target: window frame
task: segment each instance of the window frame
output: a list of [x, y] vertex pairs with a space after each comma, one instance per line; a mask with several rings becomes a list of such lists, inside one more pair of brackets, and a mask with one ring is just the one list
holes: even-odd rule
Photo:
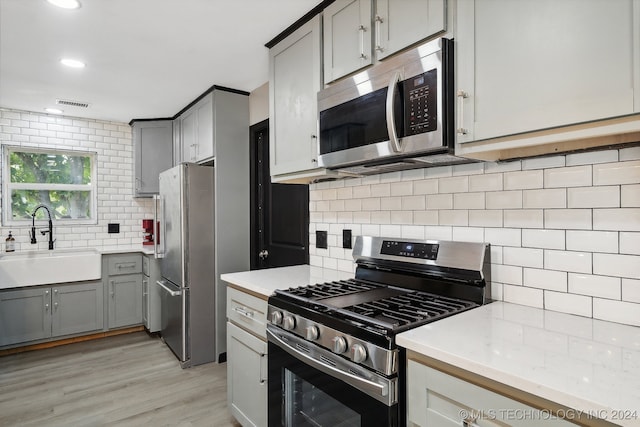
[[[58, 225], [94, 225], [98, 223], [98, 215], [97, 208], [98, 204], [97, 165], [97, 152], [64, 148], [34, 148], [15, 145], [2, 145], [2, 226], [24, 226], [31, 225], [32, 219], [12, 219], [11, 195], [12, 191], [17, 189], [40, 190], [74, 191], [78, 190], [89, 191], [91, 217], [84, 219], [61, 218], [57, 219], [53, 218], [54, 223]], [[10, 156], [11, 152], [22, 152], [42, 154], [80, 156], [89, 157], [91, 172], [91, 184], [60, 184], [38, 183], [11, 183], [10, 164]]]

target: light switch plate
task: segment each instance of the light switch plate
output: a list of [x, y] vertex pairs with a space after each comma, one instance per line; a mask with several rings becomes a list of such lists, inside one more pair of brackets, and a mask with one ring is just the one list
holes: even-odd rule
[[352, 247], [352, 230], [348, 229], [344, 229], [343, 232], [343, 248], [347, 249], [351, 249]]
[[327, 231], [316, 231], [316, 248], [323, 249], [327, 249], [328, 247], [327, 235]]

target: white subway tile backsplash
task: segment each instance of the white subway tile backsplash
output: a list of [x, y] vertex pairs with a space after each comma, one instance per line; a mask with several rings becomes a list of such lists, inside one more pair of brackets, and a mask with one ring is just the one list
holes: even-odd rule
[[388, 183], [381, 183], [383, 184], [379, 184], [371, 185], [371, 196], [374, 197], [387, 197], [391, 195], [390, 184]]
[[634, 161], [624, 161], [613, 163], [599, 164], [593, 166], [593, 185], [605, 185], [628, 184], [637, 184], [640, 180], [640, 160]]
[[624, 208], [625, 207], [640, 207], [640, 184], [636, 184], [632, 185], [621, 185], [621, 202], [620, 206]]
[[640, 146], [636, 146], [634, 147], [624, 148], [619, 150], [619, 160], [622, 161], [636, 160], [640, 160]]
[[520, 229], [498, 228], [487, 228], [485, 231], [485, 238], [487, 242], [493, 245], [508, 246], [521, 247], [521, 234], [522, 234]]
[[592, 298], [587, 296], [578, 295], [549, 291], [544, 291], [544, 308], [548, 310], [558, 311], [587, 317], [592, 317]]
[[621, 279], [615, 277], [601, 276], [586, 274], [569, 273], [568, 282], [568, 289], [569, 293], [586, 295], [603, 298], [616, 299], [621, 299]]
[[589, 209], [545, 209], [544, 214], [544, 227], [548, 229], [586, 229], [588, 230], [592, 228], [592, 211]]
[[622, 254], [627, 254], [640, 255], [640, 232], [620, 232], [620, 240], [620, 248], [619, 252]]
[[435, 210], [429, 210], [427, 211], [416, 211], [412, 214], [414, 214], [414, 223], [418, 225], [439, 225], [439, 211]]
[[431, 194], [438, 194], [438, 179], [431, 179], [429, 180], [421, 180], [414, 182], [414, 195]]
[[529, 159], [522, 160], [522, 170], [538, 169], [542, 169], [555, 168], [565, 166], [565, 156], [553, 156], [549, 157], [545, 157]]
[[631, 302], [640, 303], [640, 280], [622, 278], [622, 300], [624, 301]]
[[640, 278], [640, 256], [632, 255], [604, 254], [600, 253], [593, 253], [593, 274], [609, 276], [622, 277], [634, 279]]
[[635, 326], [640, 326], [640, 304], [636, 304], [627, 302], [617, 301], [607, 299], [593, 298], [593, 316], [594, 318], [608, 321], [622, 323]]
[[567, 273], [565, 272], [546, 270], [535, 268], [524, 268], [524, 278], [523, 282], [524, 286], [557, 291], [562, 292], [567, 292]]
[[582, 231], [566, 230], [566, 249], [573, 251], [603, 252], [610, 253], [618, 253], [618, 232], [590, 231]]
[[599, 187], [587, 187], [567, 188], [568, 208], [595, 208], [620, 207], [620, 186], [603, 186]]
[[454, 241], [477, 242], [482, 243], [485, 241], [484, 236], [484, 228], [468, 227], [453, 227], [453, 234], [452, 238]]
[[426, 199], [424, 195], [419, 195], [417, 196], [405, 196], [401, 198], [401, 209], [411, 211], [418, 210], [425, 210], [426, 206]]
[[548, 188], [592, 186], [592, 168], [589, 164], [584, 166], [564, 167], [560, 168], [546, 169], [544, 172], [544, 187]]
[[439, 193], [454, 193], [467, 192], [469, 179], [467, 176], [460, 176], [456, 177], [439, 178]]
[[563, 188], [558, 189], [540, 190], [525, 190], [522, 195], [522, 206], [525, 208], [567, 208], [567, 190]]
[[459, 226], [468, 226], [468, 210], [439, 210], [439, 221], [440, 225]]
[[506, 302], [539, 308], [544, 308], [544, 297], [543, 290], [519, 286], [514, 286], [507, 284], [503, 284], [503, 300]]
[[575, 166], [593, 164], [601, 163], [618, 162], [618, 150], [607, 150], [605, 151], [600, 151], [571, 154], [566, 155], [566, 166]]
[[543, 187], [543, 170], [526, 170], [524, 171], [520, 171], [504, 173], [504, 190], [536, 189]]
[[473, 193], [459, 193], [453, 194], [453, 205], [454, 209], [485, 209], [485, 193], [481, 192], [475, 192]]
[[511, 247], [503, 247], [503, 264], [508, 265], [523, 266], [521, 267], [543, 268], [543, 250], [541, 249]]
[[413, 194], [413, 183], [410, 181], [403, 181], [399, 182], [391, 183], [390, 186], [391, 196], [407, 196]]
[[518, 210], [503, 210], [504, 227], [517, 228], [543, 228], [544, 218], [542, 209], [522, 209]]
[[452, 194], [432, 194], [430, 195], [426, 195], [426, 209], [453, 209], [453, 198]]
[[514, 191], [488, 192], [486, 194], [486, 209], [518, 209], [523, 207], [523, 194], [521, 190]]
[[[322, 226], [331, 228], [332, 242], [339, 248], [332, 251], [318, 250], [311, 244], [311, 263], [324, 265], [323, 257], [333, 258], [327, 265], [334, 265], [344, 274], [352, 274], [354, 268], [348, 251], [341, 248], [341, 229], [352, 227], [354, 234], [408, 238], [484, 242], [491, 243], [492, 296], [497, 299], [571, 313], [631, 323], [628, 313], [616, 314], [608, 311], [640, 306], [640, 251], [640, 181], [639, 177], [640, 148], [580, 153], [501, 163], [490, 162], [422, 169], [310, 185], [310, 234]], [[130, 143], [120, 144], [117, 136], [113, 141], [96, 129], [95, 142], [84, 140], [109, 153], [99, 166], [115, 185], [127, 185], [105, 189], [101, 203], [112, 203], [114, 217], [129, 205], [127, 195], [131, 188], [130, 155], [120, 155], [120, 148], [130, 150]], [[77, 232], [100, 240], [103, 230]], [[607, 305], [606, 300], [630, 305]]]
[[565, 230], [540, 230], [522, 229], [522, 247], [528, 247], [550, 249], [558, 249], [563, 250], [566, 248], [565, 243]]
[[475, 227], [503, 227], [503, 210], [469, 210], [469, 225]]
[[592, 273], [592, 254], [587, 252], [558, 251], [556, 250], [545, 250], [544, 255], [544, 269], [583, 273]]
[[640, 208], [623, 208], [619, 209], [593, 209], [593, 230], [599, 230], [626, 231], [640, 231]]
[[452, 227], [448, 226], [434, 226], [426, 225], [425, 228], [425, 238], [435, 240], [452, 240]]
[[488, 191], [499, 191], [503, 190], [503, 174], [499, 173], [495, 173], [491, 174], [469, 176], [469, 191], [473, 192]]

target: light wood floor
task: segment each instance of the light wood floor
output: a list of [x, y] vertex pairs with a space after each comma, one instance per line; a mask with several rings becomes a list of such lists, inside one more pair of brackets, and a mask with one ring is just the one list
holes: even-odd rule
[[176, 358], [162, 341], [142, 331], [108, 338], [0, 357], [0, 426], [40, 427], [129, 426], [198, 426], [215, 427], [238, 426], [229, 413], [226, 402], [226, 364], [211, 363], [181, 370]]

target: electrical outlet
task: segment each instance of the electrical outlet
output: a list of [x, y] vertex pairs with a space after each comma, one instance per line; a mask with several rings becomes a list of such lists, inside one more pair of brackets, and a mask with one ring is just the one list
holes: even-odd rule
[[120, 233], [120, 224], [118, 223], [109, 223], [108, 226], [108, 232], [109, 234]]
[[352, 247], [352, 231], [349, 229], [344, 229], [343, 232], [343, 248], [347, 249], [351, 249]]
[[316, 231], [316, 248], [322, 249], [326, 249], [328, 248], [327, 235], [327, 231]]

